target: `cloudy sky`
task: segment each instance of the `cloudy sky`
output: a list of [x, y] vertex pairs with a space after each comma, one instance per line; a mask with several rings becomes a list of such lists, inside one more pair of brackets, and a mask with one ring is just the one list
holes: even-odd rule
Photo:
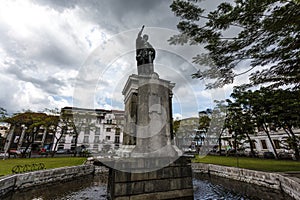
[[[170, 10], [171, 0], [34, 0], [0, 0], [0, 66], [1, 72], [0, 77], [0, 107], [7, 109], [11, 113], [27, 109], [38, 111], [47, 108], [60, 108], [66, 106], [72, 106], [92, 108], [119, 109], [124, 109], [123, 102], [122, 90], [129, 75], [136, 72], [134, 49], [136, 36], [142, 25], [146, 26], [144, 32], [149, 35], [149, 41], [157, 51], [157, 56], [155, 60], [155, 71], [159, 73], [160, 77], [176, 83], [174, 90], [174, 115], [187, 117], [196, 115], [198, 111], [212, 106], [213, 99], [222, 99], [230, 94], [232, 86], [227, 86], [221, 89], [212, 91], [203, 90], [205, 82], [191, 79], [190, 74], [197, 70], [199, 66], [194, 66], [190, 63], [193, 56], [203, 51], [202, 47], [169, 46], [167, 40], [172, 35], [177, 33], [176, 27], [178, 20]], [[216, 0], [203, 1], [203, 7], [210, 9], [214, 8], [220, 1]]]

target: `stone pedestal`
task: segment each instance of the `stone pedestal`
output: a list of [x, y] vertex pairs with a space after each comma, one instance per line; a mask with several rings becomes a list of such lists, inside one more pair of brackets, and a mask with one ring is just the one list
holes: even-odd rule
[[175, 156], [177, 152], [172, 149], [172, 138], [173, 140], [172, 131], [172, 90], [175, 84], [159, 78], [155, 72], [150, 75], [131, 75], [128, 80], [123, 90], [123, 94], [125, 97], [125, 121], [123, 145], [136, 145], [132, 152], [131, 156], [138, 157], [143, 157], [148, 156], [152, 157], [163, 156]]
[[[125, 172], [116, 170], [111, 168], [109, 173], [108, 193], [108, 197], [113, 200], [153, 200], [172, 199], [193, 200], [192, 172], [189, 159], [185, 157], [181, 157], [167, 166], [158, 170], [148, 172], [138, 173]], [[147, 167], [147, 162], [151, 162], [151, 160], [147, 159], [143, 160], [139, 160], [140, 164], [140, 167]]]
[[183, 156], [181, 151], [173, 144], [172, 125], [172, 90], [175, 84], [166, 80], [160, 79], [157, 73], [153, 72], [153, 64], [138, 66], [138, 75], [133, 74], [128, 79], [122, 93], [125, 98], [125, 121], [123, 143], [122, 147], [119, 152], [120, 159], [105, 163], [110, 167], [110, 171], [108, 189], [108, 196], [113, 200], [135, 200], [174, 199], [193, 199], [192, 173], [189, 159]]

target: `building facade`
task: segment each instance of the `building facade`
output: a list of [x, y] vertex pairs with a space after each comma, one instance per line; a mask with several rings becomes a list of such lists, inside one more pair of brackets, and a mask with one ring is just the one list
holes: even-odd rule
[[[46, 127], [46, 125], [42, 125], [41, 121], [49, 116], [44, 113], [33, 113], [29, 112], [27, 113], [22, 113], [15, 116], [11, 118], [11, 122], [10, 127], [5, 137], [4, 151], [13, 154], [20, 154], [23, 150], [28, 149], [25, 151], [32, 153], [39, 153], [41, 149], [46, 149], [50, 150], [53, 144], [53, 140], [56, 130], [56, 125], [50, 125]], [[36, 126], [32, 129], [28, 128], [33, 125], [36, 122]], [[37, 120], [40, 119], [40, 122]]]
[[62, 108], [61, 113], [68, 115], [73, 120], [75, 127], [76, 131], [74, 134], [74, 127], [68, 128], [69, 133], [63, 134], [61, 138], [60, 137], [62, 133], [62, 129], [58, 128], [54, 142], [55, 143], [57, 142], [58, 138], [60, 138], [56, 147], [54, 145], [52, 150], [56, 151], [64, 149], [65, 150], [81, 152], [84, 149], [94, 154], [108, 153], [108, 152], [112, 153], [116, 151], [122, 144], [123, 135], [124, 119], [124, 111], [115, 110], [93, 109], [88, 109], [69, 107]]

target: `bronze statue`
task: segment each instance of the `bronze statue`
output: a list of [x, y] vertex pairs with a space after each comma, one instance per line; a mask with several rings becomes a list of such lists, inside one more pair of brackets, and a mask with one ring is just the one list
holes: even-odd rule
[[155, 50], [152, 46], [148, 41], [148, 35], [144, 34], [142, 38], [142, 33], [144, 28], [144, 24], [142, 27], [142, 28], [138, 34], [136, 41], [136, 55], [137, 65], [140, 66], [140, 65], [153, 63], [153, 61], [155, 58]]

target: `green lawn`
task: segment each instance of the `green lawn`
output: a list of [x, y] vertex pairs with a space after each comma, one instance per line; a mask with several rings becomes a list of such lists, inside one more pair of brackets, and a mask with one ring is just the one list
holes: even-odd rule
[[79, 165], [83, 164], [86, 159], [87, 158], [79, 157], [58, 157], [56, 158], [18, 158], [16, 159], [12, 158], [5, 160], [0, 160], [0, 176], [11, 174], [12, 174], [11, 170], [15, 165], [36, 164], [40, 163], [44, 163], [46, 169], [56, 168], [68, 166], [72, 166]]
[[229, 166], [236, 167], [244, 168], [261, 171], [280, 172], [296, 171], [300, 171], [300, 162], [298, 161], [277, 160], [269, 159], [250, 158], [244, 157], [238, 157], [238, 160], [236, 157], [216, 156], [207, 156], [203, 158], [196, 156], [196, 158], [192, 162], [208, 163], [212, 164]]

